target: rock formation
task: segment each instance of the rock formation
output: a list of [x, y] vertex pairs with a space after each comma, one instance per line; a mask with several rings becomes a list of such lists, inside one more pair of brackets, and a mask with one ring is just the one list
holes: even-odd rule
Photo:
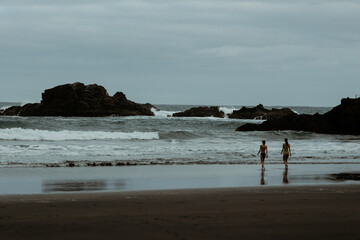
[[312, 115], [304, 114], [299, 115], [293, 114], [288, 115], [275, 119], [270, 119], [260, 124], [246, 124], [241, 126], [236, 129], [238, 131], [260, 131], [283, 130], [307, 131], [311, 132], [331, 134], [347, 134], [360, 135], [360, 98], [352, 99], [348, 98], [341, 100], [341, 104], [324, 114], [316, 114]]
[[86, 85], [77, 82], [77, 83], [61, 85], [50, 89], [45, 90], [42, 94], [42, 99], [41, 103], [27, 104], [21, 107], [17, 106], [11, 107], [3, 111], [3, 115], [36, 116], [89, 116], [93, 117], [98, 116], [108, 116], [112, 115], [121, 116], [126, 116], [143, 115], [152, 116], [154, 115], [150, 108], [154, 107], [150, 104], [138, 104], [127, 99], [124, 93], [118, 92], [113, 96], [109, 96], [105, 88], [96, 84]]
[[232, 112], [234, 113], [228, 115], [229, 118], [244, 119], [257, 119], [262, 120], [273, 119], [277, 119], [284, 116], [289, 115], [296, 115], [292, 110], [288, 108], [276, 109], [274, 108], [270, 110], [264, 108], [262, 104], [260, 104], [255, 107], [251, 108], [243, 107], [239, 110], [236, 110]]
[[219, 110], [219, 107], [214, 106], [210, 107], [204, 106], [200, 106], [202, 107], [195, 107], [187, 110], [183, 112], [174, 113], [172, 116], [175, 117], [213, 117], [224, 118], [224, 112]]

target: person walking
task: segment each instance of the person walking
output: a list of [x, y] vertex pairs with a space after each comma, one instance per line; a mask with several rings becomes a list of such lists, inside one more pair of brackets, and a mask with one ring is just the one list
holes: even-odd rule
[[266, 142], [264, 139], [262, 142], [262, 145], [260, 145], [260, 148], [257, 154], [258, 156], [260, 152], [261, 153], [260, 156], [260, 158], [262, 166], [262, 170], [265, 170], [264, 163], [265, 157], [268, 158], [268, 149], [266, 145], [265, 146]]
[[290, 155], [291, 157], [291, 150], [289, 142], [288, 144], [288, 139], [286, 138], [285, 137], [281, 152], [282, 155], [283, 153], [283, 161], [285, 165], [285, 168], [288, 168], [288, 162], [287, 162]]

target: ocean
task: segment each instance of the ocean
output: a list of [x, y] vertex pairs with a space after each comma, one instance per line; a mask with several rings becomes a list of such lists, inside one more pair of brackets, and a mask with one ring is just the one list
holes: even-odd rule
[[[277, 164], [282, 163], [281, 151], [283, 139], [288, 138], [291, 145], [293, 155], [289, 160], [291, 164], [333, 164], [360, 163], [360, 136], [314, 134], [316, 133], [290, 131], [250, 132], [235, 132], [235, 128], [246, 123], [261, 123], [261, 120], [253, 120], [223, 119], [210, 117], [206, 118], [176, 118], [167, 116], [175, 112], [182, 111], [195, 106], [175, 105], [157, 105], [159, 111], [153, 110], [156, 116], [116, 117], [20, 117], [0, 116], [0, 167], [22, 167], [109, 166], [138, 165], [172, 165], [195, 164], [259, 164], [259, 158], [257, 152], [262, 140], [266, 140], [269, 150], [269, 156], [265, 164]], [[298, 113], [323, 113], [331, 109], [323, 107], [289, 107]], [[221, 109], [228, 113], [238, 109], [242, 106], [222, 106]], [[0, 107], [12, 105], [9, 103], [0, 103]]]

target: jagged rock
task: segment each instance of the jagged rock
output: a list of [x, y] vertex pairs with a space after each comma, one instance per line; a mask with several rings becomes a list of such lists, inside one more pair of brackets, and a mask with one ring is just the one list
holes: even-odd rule
[[143, 107], [151, 111], [153, 109], [157, 111], [160, 111], [160, 109], [159, 109], [155, 106], [149, 103], [144, 103], [146, 104], [141, 104]]
[[266, 118], [266, 120], [277, 119], [278, 119], [285, 116], [289, 116], [294, 115], [292, 116], [299, 115], [293, 111], [289, 108], [283, 108], [279, 109], [273, 108], [267, 113]]
[[257, 119], [262, 120], [273, 119], [277, 119], [284, 116], [289, 115], [295, 114], [291, 109], [287, 108], [278, 109], [274, 108], [270, 110], [264, 108], [262, 104], [260, 104], [255, 107], [251, 108], [243, 107], [239, 110], [236, 110], [232, 113], [228, 115], [229, 118], [242, 119]]
[[153, 106], [150, 104], [138, 104], [127, 99], [124, 93], [118, 92], [113, 96], [109, 96], [105, 88], [96, 84], [87, 85], [77, 82], [77, 83], [61, 85], [44, 91], [41, 103], [27, 104], [22, 107], [13, 107], [6, 109], [3, 113], [3, 115], [36, 116], [111, 116], [109, 115], [126, 116], [143, 115], [152, 116], [154, 115], [151, 109]]
[[293, 114], [284, 116], [277, 119], [270, 119], [260, 124], [246, 124], [241, 126], [236, 129], [238, 131], [260, 131], [283, 130], [307, 131], [311, 132], [331, 134], [347, 134], [360, 135], [360, 98], [354, 99], [346, 98], [348, 99], [342, 99], [341, 104], [324, 114], [316, 114], [312, 115], [304, 114], [299, 115]]
[[202, 107], [195, 107], [187, 110], [183, 112], [174, 113], [172, 116], [175, 117], [214, 117], [223, 118], [224, 116], [224, 112], [219, 110], [219, 107], [214, 106], [210, 107], [204, 106], [200, 106]]

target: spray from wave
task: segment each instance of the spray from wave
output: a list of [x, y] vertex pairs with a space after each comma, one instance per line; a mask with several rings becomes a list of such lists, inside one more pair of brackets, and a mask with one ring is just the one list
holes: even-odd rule
[[11, 107], [11, 105], [3, 105], [5, 106], [0, 106], [0, 110], [6, 110], [6, 109]]
[[173, 114], [177, 111], [170, 111], [160, 110], [153, 108], [150, 110], [154, 113], [155, 117], [168, 117], [173, 115], [171, 114]]

